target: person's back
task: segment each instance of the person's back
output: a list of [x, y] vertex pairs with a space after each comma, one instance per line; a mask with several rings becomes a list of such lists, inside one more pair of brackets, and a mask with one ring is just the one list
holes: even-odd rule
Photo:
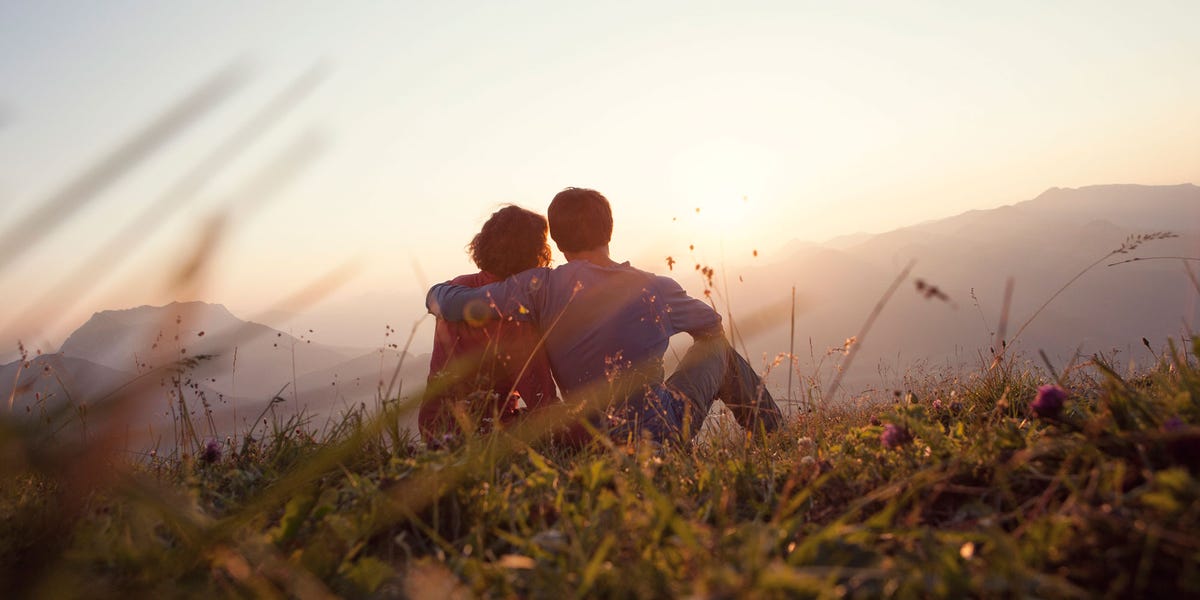
[[[779, 411], [748, 364], [729, 347], [722, 334], [720, 316], [704, 302], [686, 295], [676, 281], [609, 260], [607, 246], [612, 228], [611, 213], [606, 199], [595, 191], [569, 188], [557, 196], [548, 211], [551, 235], [570, 262], [554, 269], [541, 268], [523, 272], [503, 282], [474, 290], [449, 284], [434, 286], [427, 299], [427, 308], [449, 320], [465, 319], [469, 313], [487, 314], [489, 308], [505, 318], [533, 321], [544, 334], [547, 355], [556, 379], [568, 402], [589, 402], [598, 397], [609, 406], [610, 426], [617, 426], [619, 435], [644, 429], [661, 439], [677, 433], [688, 439], [694, 432], [690, 420], [702, 421], [716, 395], [720, 393], [743, 426], [775, 429], [781, 420]], [[672, 334], [689, 332], [697, 341], [665, 387], [662, 361]]]
[[[534, 324], [526, 322], [494, 320], [483, 324], [438, 320], [435, 326], [434, 345], [431, 355], [428, 383], [436, 386], [436, 378], [458, 370], [460, 382], [468, 387], [482, 385], [504, 395], [513, 392], [532, 410], [550, 403], [555, 399], [555, 386], [545, 354], [538, 347], [541, 337]], [[455, 277], [450, 283], [475, 288], [502, 280], [486, 271]]]
[[590, 383], [621, 370], [636, 370], [663, 381], [662, 361], [672, 334], [681, 333], [720, 335], [720, 317], [706, 305], [686, 295], [676, 282], [623, 264], [599, 265], [586, 260], [575, 260], [553, 269], [535, 269], [515, 276], [508, 285], [519, 290], [491, 297], [501, 314], [521, 314], [523, 309], [544, 334], [546, 352], [559, 384], [567, 395]]
[[[539, 347], [540, 335], [531, 323], [499, 320], [449, 321], [440, 318], [437, 322], [426, 392], [418, 413], [418, 427], [427, 444], [436, 446], [459, 434], [457, 409], [471, 418], [488, 420], [512, 418], [519, 401], [531, 410], [548, 406], [556, 400], [555, 386], [545, 354]], [[498, 282], [512, 273], [548, 263], [550, 255], [546, 240], [546, 220], [539, 215], [515, 206], [506, 206], [492, 215], [469, 245], [469, 253], [481, 272], [456, 277], [451, 283], [473, 288]]]

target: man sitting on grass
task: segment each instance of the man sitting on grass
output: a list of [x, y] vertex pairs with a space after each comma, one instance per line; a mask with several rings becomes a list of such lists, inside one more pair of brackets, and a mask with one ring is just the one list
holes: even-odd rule
[[[608, 252], [614, 222], [609, 203], [598, 191], [570, 187], [557, 194], [548, 208], [549, 233], [568, 262], [555, 268], [542, 267], [523, 271], [503, 281], [476, 288], [443, 283], [432, 287], [425, 302], [431, 313], [448, 321], [480, 320], [494, 318], [532, 321], [542, 333], [552, 372], [568, 403], [577, 403], [589, 409], [590, 419], [619, 441], [635, 440], [645, 432], [657, 441], [690, 441], [716, 398], [721, 398], [741, 425], [752, 432], [773, 431], [781, 425], [782, 413], [749, 363], [733, 349], [724, 337], [719, 314], [702, 301], [688, 296], [676, 281], [612, 261]], [[689, 332], [695, 341], [674, 373], [664, 381], [663, 359], [671, 336], [679, 332]]]

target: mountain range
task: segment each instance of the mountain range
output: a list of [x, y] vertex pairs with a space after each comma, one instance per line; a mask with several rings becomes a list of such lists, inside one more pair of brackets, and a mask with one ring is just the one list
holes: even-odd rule
[[[1070, 189], [1053, 188], [1031, 200], [989, 210], [977, 210], [876, 235], [845, 236], [823, 244], [796, 243], [774, 257], [738, 270], [728, 293], [735, 325], [742, 314], [747, 322], [744, 348], [754, 357], [772, 358], [789, 349], [791, 287], [797, 286], [796, 335], [799, 380], [818, 374], [817, 364], [838, 364], [848, 338], [856, 336], [889, 285], [908, 264], [913, 264], [910, 277], [884, 307], [864, 339], [852, 370], [845, 375], [851, 389], [899, 389], [928, 369], [973, 367], [989, 361], [1004, 321], [1009, 354], [1036, 358], [1042, 350], [1060, 369], [1078, 357], [1100, 352], [1120, 362], [1153, 360], [1170, 339], [1184, 339], [1200, 319], [1199, 290], [1186, 273], [1191, 261], [1157, 259], [1115, 264], [1135, 257], [1200, 257], [1200, 188], [1186, 184], [1171, 186], [1109, 185]], [[1096, 261], [1100, 261], [1049, 303], [1016, 340], [1013, 336], [1055, 292]], [[1144, 241], [1131, 251], [1114, 253], [1139, 235], [1164, 232], [1176, 237]], [[1006, 285], [1011, 279], [1013, 292], [1008, 317], [1002, 317]], [[770, 380], [776, 391], [786, 387], [786, 374]], [[1154, 350], [1143, 348], [1144, 337]]]

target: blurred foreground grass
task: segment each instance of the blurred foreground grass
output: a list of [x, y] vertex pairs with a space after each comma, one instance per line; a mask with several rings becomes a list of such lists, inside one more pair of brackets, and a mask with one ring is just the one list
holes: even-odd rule
[[[37, 425], [0, 416], [0, 597], [582, 597], [1055, 597], [1200, 595], [1200, 401], [1199, 340], [1191, 340], [1192, 354], [1171, 348], [1151, 371], [1123, 378], [1100, 358], [1065, 373], [1042, 375], [1000, 351], [991, 367], [974, 374], [910, 378], [906, 390], [853, 407], [816, 405], [795, 415], [787, 429], [760, 439], [717, 427], [703, 444], [686, 447], [619, 446], [601, 438], [578, 453], [538, 442], [534, 425], [488, 434], [452, 451], [423, 451], [400, 425], [409, 409], [386, 392], [379, 412], [349, 411], [336, 425], [316, 431], [302, 415], [276, 422], [252, 439], [201, 440], [182, 409], [175, 440], [182, 453], [131, 462], [119, 449], [127, 417], [137, 414], [137, 388], [158, 385], [154, 377], [141, 376], [111, 402], [68, 406]], [[27, 217], [4, 231], [0, 272], [226, 97], [239, 79], [228, 72], [208, 82], [44, 200]], [[258, 138], [319, 80], [310, 72], [288, 87], [218, 146], [45, 297], [80, 297], [108, 272], [98, 267], [130, 255], [146, 229], [159, 224], [197, 193], [237, 150]], [[219, 210], [195, 251], [182, 256], [172, 289], [198, 291], [229, 207]], [[296, 173], [310, 146], [300, 143], [248, 185], [246, 196], [266, 195]], [[339, 270], [289, 297], [281, 306], [304, 304], [342, 279]], [[1170, 233], [1136, 236], [1074, 277], [1065, 287], [1108, 258]], [[854, 339], [859, 343], [907, 271], [889, 289]], [[9, 320], [37, 322], [39, 302]], [[75, 419], [83, 436], [62, 435]], [[843, 373], [859, 346], [848, 343]], [[1010, 346], [1044, 305], [1007, 340]], [[839, 376], [824, 394], [835, 398]]]
[[[3, 449], [5, 471], [0, 498], [0, 561], [6, 597], [212, 596], [257, 597], [706, 597], [1153, 596], [1200, 592], [1200, 370], [1187, 352], [1172, 350], [1151, 371], [1123, 379], [1098, 357], [1055, 383], [1011, 361], [973, 376], [912, 381], [911, 389], [860, 408], [826, 408], [798, 415], [787, 430], [759, 440], [720, 430], [695, 447], [627, 447], [598, 442], [580, 453], [523, 440], [509, 432], [493, 433], [452, 451], [425, 451], [392, 426], [399, 415], [395, 404], [377, 417], [352, 412], [336, 427], [317, 433], [295, 418], [256, 441], [214, 442], [196, 455], [153, 459], [129, 467], [108, 463], [88, 467], [112, 470], [100, 483], [82, 486], [72, 465], [44, 458], [25, 433], [6, 430]], [[1061, 409], [1053, 400], [1058, 388], [1037, 389], [1048, 383], [1068, 392]]]

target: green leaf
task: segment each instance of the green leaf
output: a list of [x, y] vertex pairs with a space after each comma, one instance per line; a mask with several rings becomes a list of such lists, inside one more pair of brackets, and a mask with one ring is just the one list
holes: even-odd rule
[[367, 594], [374, 593], [382, 584], [395, 575], [395, 571], [387, 564], [376, 558], [368, 556], [355, 561], [352, 565], [344, 569], [343, 577], [362, 593]]
[[315, 501], [311, 495], [304, 494], [291, 498], [286, 505], [284, 514], [279, 525], [274, 531], [274, 540], [276, 544], [283, 544], [294, 538], [314, 505]]

